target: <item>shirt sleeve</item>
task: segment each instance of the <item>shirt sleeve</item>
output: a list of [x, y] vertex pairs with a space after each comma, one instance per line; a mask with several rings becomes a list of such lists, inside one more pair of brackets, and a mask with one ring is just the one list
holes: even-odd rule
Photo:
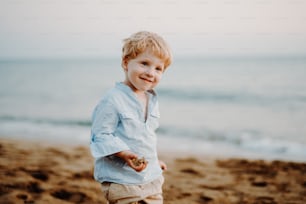
[[95, 109], [93, 114], [92, 121], [91, 140], [90, 147], [91, 153], [94, 158], [98, 158], [107, 156], [125, 150], [129, 150], [129, 146], [118, 137], [116, 137], [115, 133], [117, 126], [119, 122], [119, 116], [115, 108], [111, 103], [107, 102], [101, 102]]

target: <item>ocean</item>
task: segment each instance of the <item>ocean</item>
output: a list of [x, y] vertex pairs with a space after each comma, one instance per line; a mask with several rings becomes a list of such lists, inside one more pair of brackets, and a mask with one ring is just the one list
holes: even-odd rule
[[[174, 62], [165, 73], [161, 83], [156, 89], [159, 99], [161, 113], [160, 124], [158, 131], [158, 148], [163, 151], [176, 152], [183, 154], [201, 153], [209, 155], [300, 161], [306, 161], [306, 58], [279, 58], [205, 58], [195, 57], [183, 59], [174, 59]], [[94, 107], [105, 92], [117, 82], [122, 81], [124, 77], [119, 58], [107, 58], [96, 60], [84, 60], [80, 59], [62, 60], [0, 60], [0, 138], [30, 139], [69, 144], [79, 144], [88, 145], [90, 138], [91, 115]]]

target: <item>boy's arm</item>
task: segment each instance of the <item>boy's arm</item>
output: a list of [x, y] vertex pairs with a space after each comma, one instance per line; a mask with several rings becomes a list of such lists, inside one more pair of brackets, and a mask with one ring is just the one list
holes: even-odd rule
[[116, 129], [119, 122], [119, 117], [115, 108], [111, 103], [105, 102], [101, 102], [96, 108], [93, 115], [92, 128], [91, 142], [90, 146], [91, 152], [94, 158], [99, 158], [112, 155], [122, 158], [128, 165], [136, 171], [139, 172], [143, 170], [147, 167], [147, 162], [140, 163], [140, 165], [136, 165], [134, 162], [138, 157], [136, 154], [130, 151], [128, 145], [119, 138], [114, 135]]
[[102, 101], [96, 108], [93, 115], [92, 123], [91, 138], [90, 149], [92, 154], [94, 158], [99, 158], [115, 154], [115, 153], [130, 149], [127, 144], [118, 137], [115, 136], [114, 133], [116, 131], [119, 121], [119, 116], [115, 107], [111, 103]]

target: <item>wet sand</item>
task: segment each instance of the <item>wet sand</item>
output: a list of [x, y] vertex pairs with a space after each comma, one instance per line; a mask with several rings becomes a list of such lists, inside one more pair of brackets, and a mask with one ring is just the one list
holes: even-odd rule
[[[180, 156], [161, 152], [160, 156], [168, 165], [168, 169], [165, 173], [164, 196], [164, 204], [196, 204], [200, 203], [219, 204], [236, 203], [269, 204], [282, 203], [299, 204], [306, 203], [306, 163], [241, 159], [224, 159], [208, 157], [200, 155], [190, 155]], [[0, 149], [0, 203], [12, 204], [25, 203], [31, 204], [38, 203], [102, 203], [106, 203], [102, 196], [99, 183], [95, 182], [92, 175], [93, 161], [87, 146], [74, 146], [50, 144], [26, 141], [5, 139], [1, 138]]]

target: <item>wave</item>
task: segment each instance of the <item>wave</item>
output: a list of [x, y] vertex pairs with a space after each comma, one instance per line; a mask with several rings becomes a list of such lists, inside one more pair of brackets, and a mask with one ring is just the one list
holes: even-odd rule
[[306, 145], [305, 141], [301, 141], [277, 137], [271, 137], [271, 135], [267, 135], [259, 130], [245, 129], [233, 131], [228, 131], [224, 132], [215, 130], [211, 130], [206, 128], [200, 129], [187, 129], [176, 127], [162, 127], [158, 130], [161, 135], [172, 137], [176, 140], [181, 139], [185, 141], [180, 143], [186, 145], [189, 140], [193, 141], [191, 145], [204, 143], [208, 143], [214, 146], [218, 146], [221, 144], [232, 147], [232, 148], [250, 152], [273, 156], [272, 155], [282, 158], [287, 157], [293, 159], [295, 158], [305, 160], [306, 156]]
[[46, 124], [64, 126], [84, 126], [86, 127], [91, 126], [91, 121], [89, 120], [75, 120], [71, 119], [63, 120], [59, 119], [43, 118], [37, 118], [23, 117], [11, 116], [5, 115], [7, 116], [0, 116], [0, 122], [22, 122], [36, 124]]
[[[210, 144], [214, 147], [224, 145], [238, 150], [262, 154], [266, 156], [269, 155], [275, 155], [281, 158], [286, 158], [293, 159], [300, 158], [305, 160], [306, 156], [306, 141], [299, 141], [298, 138], [287, 138], [274, 137], [256, 129], [244, 129], [232, 131], [226, 131], [212, 130], [206, 127], [194, 129], [195, 128], [185, 128], [174, 126], [161, 126], [157, 131], [159, 138], [169, 138], [171, 142], [176, 144], [174, 148], [178, 148], [179, 144], [186, 147], [189, 145], [193, 150], [195, 144], [200, 145], [201, 151], [205, 145]], [[57, 138], [60, 140], [71, 140], [72, 137], [75, 140], [88, 140], [90, 133], [91, 120], [84, 120], [41, 118], [20, 117], [14, 116], [0, 116], [0, 135], [22, 135], [30, 138], [42, 136], [52, 138]]]
[[201, 90], [186, 90], [170, 89], [162, 88], [158, 89], [158, 93], [161, 97], [170, 99], [179, 100], [183, 100], [188, 101], [186, 100], [199, 101], [207, 102], [230, 103], [236, 103], [268, 105], [283, 104], [301, 103], [306, 104], [306, 95], [291, 94], [283, 95], [268, 95], [252, 93], [244, 92], [229, 92]]

